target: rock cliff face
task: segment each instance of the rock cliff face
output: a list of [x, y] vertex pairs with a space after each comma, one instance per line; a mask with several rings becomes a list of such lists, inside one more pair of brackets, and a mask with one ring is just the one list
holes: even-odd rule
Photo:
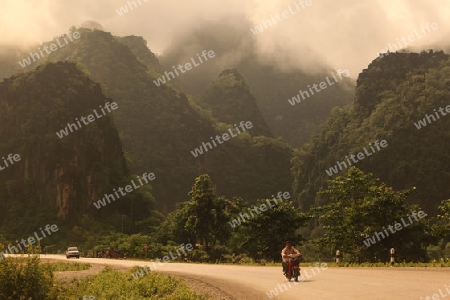
[[[24, 217], [27, 213], [34, 214], [50, 210], [60, 218], [70, 221], [95, 209], [91, 203], [101, 198], [102, 193], [115, 186], [128, 174], [120, 140], [112, 121], [112, 113], [105, 114], [91, 122], [82, 123], [81, 118], [89, 115], [112, 100], [105, 97], [100, 87], [76, 68], [75, 64], [59, 62], [55, 64], [51, 63], [39, 66], [36, 70], [6, 79], [0, 85], [0, 118], [1, 122], [0, 133], [0, 157], [7, 158], [8, 154], [20, 154], [20, 160], [0, 171], [0, 195], [1, 217], [10, 219]], [[69, 124], [82, 124], [72, 132], [65, 127]], [[26, 207], [25, 214], [16, 207]], [[68, 134], [56, 135], [66, 129]]]

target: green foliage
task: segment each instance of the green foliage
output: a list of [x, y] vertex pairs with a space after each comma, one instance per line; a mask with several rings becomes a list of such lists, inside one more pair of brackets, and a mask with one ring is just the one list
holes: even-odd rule
[[[95, 257], [99, 251], [100, 252], [108, 250], [118, 252], [120, 258], [152, 259], [160, 258], [161, 260], [163, 256], [169, 255], [169, 252], [176, 256], [177, 250], [182, 255], [182, 250], [180, 250], [180, 245], [191, 243], [194, 247], [195, 243], [195, 238], [191, 241], [187, 241], [185, 237], [180, 237], [180, 239], [175, 241], [174, 239], [166, 240], [164, 244], [159, 241], [156, 236], [152, 235], [137, 234], [129, 235], [112, 231], [101, 237], [96, 238], [97, 241], [94, 247], [88, 251], [90, 257], [93, 249]], [[183, 260], [183, 257], [178, 257], [177, 260]], [[147, 249], [143, 248], [145, 244], [149, 247]]]
[[[415, 263], [411, 262], [402, 261], [394, 263], [393, 267], [400, 267], [423, 268], [439, 268], [450, 267], [450, 260], [447, 260], [447, 262], [441, 261], [434, 261], [429, 263], [419, 262]], [[348, 262], [345, 261], [338, 264], [334, 263], [327, 263], [327, 267], [344, 267], [357, 268], [380, 267], [391, 267], [390, 263], [379, 262], [375, 263], [367, 263], [369, 262], [364, 263]]]
[[190, 300], [207, 299], [206, 295], [200, 295], [195, 293], [188, 289], [182, 281], [171, 276], [161, 275], [150, 272], [149, 274], [132, 280], [132, 271], [136, 271], [136, 268], [126, 273], [115, 271], [109, 268], [105, 268], [102, 272], [92, 277], [81, 279], [76, 285], [61, 291], [66, 296], [94, 295], [98, 299], [114, 300], [119, 299], [139, 300], [142, 299], [163, 299], [168, 300], [183, 299]]
[[190, 261], [195, 262], [206, 263], [211, 261], [211, 258], [209, 254], [205, 250], [195, 249], [189, 253], [189, 257]]
[[177, 209], [173, 212], [169, 213], [166, 219], [161, 225], [158, 232], [159, 240], [166, 244], [169, 241], [185, 241], [194, 244], [196, 243], [196, 236], [192, 229], [186, 226], [189, 217], [188, 204], [186, 201], [177, 205]]
[[324, 171], [335, 165], [337, 161], [343, 161], [346, 155], [358, 153], [365, 147], [377, 140], [387, 140], [388, 146], [380, 152], [357, 162], [356, 166], [365, 172], [371, 172], [395, 189], [400, 190], [415, 186], [417, 191], [410, 195], [409, 202], [418, 204], [431, 214], [435, 215], [440, 201], [447, 198], [450, 192], [448, 184], [450, 178], [448, 161], [450, 160], [448, 137], [449, 117], [445, 116], [418, 130], [414, 123], [424, 119], [425, 114], [433, 114], [433, 110], [449, 105], [448, 100], [450, 96], [450, 67], [449, 56], [441, 52], [429, 52], [419, 53], [392, 53], [386, 57], [376, 59], [360, 75], [357, 83], [355, 105], [334, 110], [323, 127], [322, 132], [307, 145], [298, 150], [292, 160], [293, 167], [295, 195], [303, 209], [307, 209], [314, 204], [318, 190], [325, 187], [326, 181], [331, 178]]
[[[101, 235], [101, 231], [113, 229], [129, 232], [140, 230], [146, 232], [153, 231], [163, 218], [154, 211], [155, 204], [150, 185], [145, 185], [107, 206], [97, 210], [92, 203], [103, 197], [104, 193], [111, 193], [114, 188], [123, 187], [129, 184], [132, 179], [137, 182], [136, 176], [130, 176], [125, 161], [120, 139], [112, 121], [112, 116], [107, 114], [60, 139], [54, 134], [79, 118], [88, 115], [111, 100], [103, 95], [100, 85], [95, 83], [77, 68], [76, 64], [65, 62], [40, 64], [34, 71], [9, 78], [0, 83], [0, 115], [4, 126], [0, 130], [0, 136], [4, 142], [0, 146], [0, 153], [18, 153], [22, 159], [0, 174], [0, 227], [6, 231], [4, 238], [8, 241], [29, 237], [41, 227], [50, 222], [59, 225], [59, 232], [46, 238], [41, 242], [43, 247], [55, 245], [50, 251], [57, 250], [63, 251], [66, 246], [66, 237], [70, 236], [71, 242], [81, 246], [91, 235]], [[95, 242], [92, 238], [87, 246], [92, 247]]]
[[215, 197], [210, 176], [205, 174], [196, 178], [195, 183], [189, 195], [191, 198], [187, 205], [188, 215], [188, 219], [186, 225], [189, 228], [195, 233], [198, 240], [205, 246], [207, 251], [210, 241], [210, 233], [212, 230], [214, 218], [213, 213], [213, 202]]
[[69, 263], [59, 262], [53, 262], [51, 263], [42, 263], [40, 264], [41, 266], [50, 270], [53, 272], [75, 271], [78, 271], [87, 270], [92, 266], [88, 263], [83, 263], [73, 262]]
[[[221, 262], [230, 257], [231, 253], [235, 252], [239, 255], [247, 255], [253, 259], [258, 260], [263, 258], [280, 259], [280, 251], [282, 246], [287, 239], [301, 241], [302, 237], [298, 232], [299, 227], [306, 226], [309, 216], [303, 213], [299, 213], [291, 201], [278, 202], [275, 206], [273, 199], [267, 200], [258, 200], [256, 206], [261, 207], [265, 206], [261, 212], [251, 217], [248, 212], [250, 220], [246, 221], [239, 227], [234, 229], [230, 226], [231, 220], [238, 218], [241, 213], [245, 214], [250, 208], [250, 204], [239, 197], [235, 197], [231, 200], [216, 196], [211, 178], [205, 174], [198, 177], [189, 195], [191, 200], [179, 205], [178, 209], [169, 215], [161, 228], [168, 233], [163, 237], [164, 241], [189, 239], [191, 243], [200, 242], [200, 248], [188, 253], [190, 260], [200, 262], [210, 261], [215, 262]], [[267, 206], [269, 200], [272, 207]]]
[[[446, 250], [445, 247], [449, 248], [448, 250], [450, 250], [450, 198], [442, 201], [438, 207], [439, 213], [435, 219], [433, 223], [432, 230], [433, 234], [438, 238], [442, 239], [441, 242], [441, 250]], [[448, 254], [446, 257], [450, 257]]]
[[439, 218], [441, 218], [446, 221], [450, 223], [450, 199], [448, 199], [442, 201], [440, 206], [438, 208], [441, 213], [439, 216]]
[[[292, 157], [292, 149], [285, 144], [281, 139], [274, 139], [263, 136], [252, 137], [248, 135], [241, 134], [211, 152], [206, 153], [205, 156], [209, 163], [214, 163], [215, 168], [209, 168], [208, 173], [214, 181], [217, 186], [217, 190], [223, 196], [229, 199], [236, 196], [242, 197], [251, 203], [255, 203], [257, 199], [263, 199], [268, 197], [276, 191], [291, 191], [291, 187], [293, 179], [290, 169], [291, 166], [290, 161]], [[226, 127], [220, 130], [224, 132], [231, 127]]]
[[[28, 134], [23, 139], [48, 153], [53, 166], [61, 165], [67, 168], [64, 163], [74, 160], [72, 153], [73, 142], [77, 144], [76, 153], [85, 153], [90, 157], [97, 157], [96, 161], [71, 172], [76, 174], [92, 172], [92, 184], [103, 185], [99, 195], [123, 184], [121, 171], [125, 164], [124, 159], [115, 157], [123, 149], [126, 154], [126, 162], [133, 173], [155, 172], [157, 179], [151, 193], [157, 201], [133, 194], [127, 195], [127, 200], [102, 209], [97, 218], [106, 219], [117, 213], [127, 212], [127, 216], [130, 221], [144, 222], [128, 226], [127, 234], [149, 230], [145, 221], [150, 214], [147, 206], [155, 204], [159, 210], [165, 213], [172, 211], [180, 201], [184, 201], [191, 186], [192, 179], [204, 173], [210, 174], [216, 181], [217, 188], [226, 197], [241, 196], [252, 202], [271, 194], [276, 189], [289, 190], [292, 180], [289, 163], [292, 151], [283, 141], [266, 138], [237, 137], [216, 149], [211, 150], [202, 157], [194, 158], [190, 152], [216, 135], [225, 133], [232, 125], [221, 124], [200, 111], [193, 100], [165, 85], [158, 87], [152, 81], [160, 75], [158, 59], [147, 47], [144, 39], [135, 36], [115, 37], [106, 32], [84, 28], [71, 28], [80, 32], [81, 38], [41, 59], [38, 63], [68, 61], [75, 62], [77, 68], [99, 84], [94, 84], [83, 79], [73, 70], [74, 65], [62, 72], [47, 73], [49, 68], [38, 69], [47, 71], [40, 78], [50, 77], [48, 81], [38, 81], [38, 87], [33, 87], [34, 80], [32, 76], [26, 86], [16, 81], [18, 91], [30, 90], [30, 93], [21, 93], [21, 98], [28, 99], [28, 108], [24, 106], [13, 114], [7, 113], [11, 107], [0, 110], [0, 117], [18, 114], [20, 123], [10, 125]], [[101, 149], [113, 149], [111, 156], [117, 165], [104, 167], [102, 156], [97, 154], [99, 136], [115, 137], [113, 132], [98, 132], [95, 124], [109, 118], [103, 117], [79, 131], [88, 132], [88, 136], [80, 137], [80, 132], [76, 132], [60, 141], [51, 133], [66, 126], [68, 122], [86, 115], [103, 102], [87, 92], [87, 87], [94, 88], [118, 103], [119, 108], [113, 112], [115, 123], [105, 122], [117, 128], [123, 147], [112, 141], [102, 145]], [[248, 89], [232, 80], [216, 91], [231, 102], [234, 96], [240, 97], [245, 108], [242, 112], [231, 106], [226, 107], [228, 113], [233, 113], [229, 120], [251, 120], [255, 127], [251, 133], [268, 134], [268, 130]], [[85, 202], [72, 200], [77, 210], [68, 212], [71, 221], [76, 221], [96, 198]], [[78, 192], [73, 197], [81, 198], [89, 194], [85, 189], [87, 180], [80, 179], [73, 183]], [[46, 133], [47, 142], [40, 147], [41, 137], [30, 138], [33, 132]], [[7, 125], [3, 138], [10, 140], [8, 133], [15, 132], [10, 136], [20, 136]], [[113, 227], [118, 231], [121, 227], [121, 218], [113, 218]], [[24, 212], [30, 206], [17, 204], [17, 211]], [[52, 105], [44, 106], [40, 98], [51, 99]], [[75, 77], [72, 84], [65, 84], [65, 77]], [[15, 145], [19, 148], [23, 143], [19, 140]], [[47, 156], [35, 154], [38, 158]], [[147, 166], [155, 166], [149, 171]], [[81, 214], [72, 216], [76, 211]], [[9, 205], [0, 201], [0, 205]], [[51, 212], [55, 215], [62, 212]], [[0, 216], [4, 210], [0, 208]]]
[[[439, 202], [448, 197], [448, 126], [450, 117], [444, 117], [418, 131], [413, 124], [437, 108], [448, 105], [450, 66], [447, 55], [441, 52], [398, 53], [377, 59], [359, 76], [354, 106], [333, 109], [321, 133], [300, 149], [293, 151], [283, 140], [270, 138], [267, 125], [292, 145], [301, 145], [315, 133], [332, 108], [349, 103], [353, 93], [347, 88], [352, 84], [348, 79], [292, 107], [285, 102], [308, 84], [324, 81], [325, 74], [311, 75], [296, 71], [282, 72], [270, 66], [264, 66], [252, 58], [244, 58], [236, 70], [225, 70], [197, 102], [167, 85], [156, 87], [152, 80], [161, 75], [158, 60], [141, 37], [115, 37], [106, 32], [79, 28], [82, 38], [49, 55], [47, 59], [58, 63], [43, 63], [34, 72], [18, 74], [0, 83], [1, 153], [20, 153], [22, 162], [0, 173], [0, 227], [3, 231], [0, 242], [7, 243], [27, 236], [49, 222], [58, 224], [60, 231], [42, 241], [44, 251], [62, 251], [67, 245], [66, 239], [87, 251], [110, 248], [133, 257], [162, 257], [174, 245], [200, 242], [201, 246], [192, 256], [197, 261], [220, 261], [235, 250], [256, 260], [263, 258], [279, 259], [279, 249], [287, 238], [301, 243], [307, 216], [298, 210], [306, 211], [315, 203], [324, 227], [314, 228], [311, 236], [320, 238], [332, 250], [338, 248], [362, 260], [383, 260], [390, 245], [404, 246], [398, 257], [409, 260], [422, 260], [425, 256], [423, 246], [440, 238], [441, 250], [449, 242], [450, 200], [441, 201], [437, 219], [430, 218], [398, 233], [395, 241], [385, 240], [365, 250], [360, 243], [369, 235], [419, 207], [406, 204], [416, 202], [432, 214], [437, 213]], [[377, 185], [376, 180], [348, 169], [350, 180], [333, 182], [325, 189], [328, 177], [324, 170], [377, 139], [387, 139], [389, 147], [357, 164], [362, 171], [374, 173], [388, 184]], [[135, 173], [154, 172], [157, 177], [154, 189], [147, 185], [100, 210], [95, 209], [92, 203], [114, 188], [128, 184], [135, 176], [129, 175], [128, 166]], [[255, 217], [234, 231], [227, 222], [249, 208], [251, 203], [262, 204], [265, 198], [278, 191], [291, 191], [293, 181], [296, 203], [286, 202]], [[76, 118], [90, 114], [92, 110], [113, 99], [120, 105], [113, 118], [107, 115], [60, 140], [54, 134]], [[249, 119], [256, 129], [242, 134], [196, 158], [189, 152], [217, 134], [225, 133], [234, 123]], [[196, 181], [185, 203], [186, 195], [195, 177]], [[165, 213], [176, 207], [166, 218], [155, 206]], [[403, 189], [417, 186], [415, 193]], [[9, 64], [0, 62], [9, 71]]]
[[405, 79], [413, 81], [412, 76], [406, 77], [405, 75], [409, 73], [412, 75], [423, 75], [430, 69], [441, 67], [442, 62], [448, 60], [448, 55], [441, 51], [436, 52], [432, 51], [426, 52], [419, 53], [390, 53], [389, 55], [375, 59], [359, 76], [357, 83], [356, 97], [355, 106], [357, 110], [361, 112], [362, 116], [369, 117], [377, 105], [383, 102], [386, 97], [384, 91], [396, 91], [399, 85], [403, 84]]
[[251, 93], [245, 80], [237, 70], [225, 70], [220, 75], [205, 92], [203, 96], [199, 100], [199, 104], [211, 111], [213, 117], [220, 122], [231, 124], [230, 128], [234, 128], [231, 126], [242, 121], [251, 121], [253, 126], [248, 132], [253, 136], [261, 135], [268, 136], [272, 136], [258, 107], [255, 99]]
[[390, 248], [395, 248], [398, 260], [417, 261], [426, 260], [426, 255], [422, 246], [437, 240], [432, 236], [429, 221], [425, 218], [415, 221], [404, 228], [389, 235], [368, 247], [364, 244], [364, 240], [371, 237], [377, 232], [381, 232], [403, 219], [407, 220], [412, 211], [418, 212], [422, 209], [416, 205], [407, 205], [406, 201], [411, 190], [406, 190], [397, 192], [383, 183], [378, 185], [376, 179], [370, 174], [365, 174], [355, 167], [351, 167], [346, 176], [339, 176], [328, 182], [328, 188], [320, 191], [323, 198], [318, 201], [329, 204], [318, 205], [313, 209], [325, 234], [318, 241], [324, 247], [328, 248], [333, 253], [338, 249], [353, 256], [358, 262], [378, 260], [387, 261]]
[[158, 60], [155, 55], [151, 52], [147, 46], [147, 41], [141, 37], [132, 35], [133, 36], [120, 37], [116, 37], [117, 41], [122, 44], [126, 45], [133, 53], [140, 62], [147, 66], [150, 70], [159, 71], [159, 64]]
[[209, 175], [205, 174], [196, 178], [195, 183], [189, 195], [192, 199], [187, 202], [184, 207], [186, 211], [185, 216], [187, 216], [184, 226], [187, 232], [192, 232], [200, 243], [204, 246], [206, 251], [209, 252], [211, 245], [216, 245], [217, 242], [225, 242], [228, 238], [230, 233], [226, 223], [228, 220], [228, 215], [224, 212], [228, 201], [224, 198], [220, 197], [216, 197]]
[[333, 107], [340, 107], [352, 103], [354, 96], [354, 82], [348, 78], [341, 79], [336, 75], [339, 81], [326, 89], [309, 97], [294, 106], [287, 101], [297, 95], [300, 90], [308, 92], [308, 85], [317, 84], [325, 81], [327, 76], [332, 81], [332, 74], [337, 72], [326, 67], [315, 74], [299, 70], [282, 70], [270, 64], [262, 64], [256, 57], [250, 56], [242, 60], [237, 69], [246, 79], [268, 125], [275, 136], [280, 137], [290, 145], [300, 147], [309, 141], [312, 137], [320, 132], [320, 126], [327, 120]]
[[43, 300], [50, 299], [56, 299], [56, 297], [52, 296], [52, 291], [54, 280], [52, 269], [47, 265], [40, 265], [40, 259], [36, 256], [30, 256], [32, 257], [17, 259], [19, 258], [7, 258], [0, 260], [0, 299], [18, 299], [22, 300], [29, 299]]
[[[256, 207], [260, 207], [265, 204], [266, 212], [261, 210], [259, 214], [254, 213], [254, 216], [242, 223], [237, 233], [239, 242], [238, 241], [239, 248], [235, 250], [246, 253], [251, 257], [257, 259], [279, 260], [281, 258], [280, 253], [286, 240], [291, 240], [296, 244], [301, 242], [304, 238], [297, 232], [300, 227], [306, 226], [310, 217], [306, 214], [297, 211], [292, 201], [286, 200], [279, 202], [275, 205], [273, 199], [266, 199], [257, 201]], [[242, 211], [250, 216], [249, 210]], [[268, 202], [275, 207], [269, 208]]]
[[[158, 87], [152, 81], [160, 76], [158, 60], [146, 46], [146, 41], [139, 37], [114, 37], [109, 33], [98, 30], [79, 28], [80, 39], [49, 55], [49, 61], [69, 60], [74, 61], [84, 70], [88, 71], [92, 79], [103, 84], [105, 94], [119, 104], [119, 108], [114, 113], [114, 123], [118, 130], [128, 161], [134, 162], [130, 167], [132, 172], [138, 174], [151, 171], [155, 173], [158, 182], [151, 191], [156, 200], [156, 207], [164, 213], [172, 211], [178, 202], [186, 200], [186, 195], [191, 185], [191, 179], [208, 172], [215, 181], [218, 190], [225, 191], [221, 194], [229, 198], [239, 194], [252, 202], [259, 198], [267, 197], [273, 190], [282, 188], [288, 190], [292, 181], [290, 170], [291, 149], [283, 142], [267, 138], [259, 139], [237, 137], [195, 159], [190, 152], [217, 135], [221, 135], [231, 127], [227, 125], [219, 130], [217, 122], [199, 112], [184, 94], [165, 85]], [[223, 94], [229, 93], [243, 98], [246, 109], [243, 114], [250, 113], [254, 126], [258, 126], [260, 133], [268, 131], [251, 95], [248, 90], [234, 89], [234, 83], [230, 81], [230, 86], [224, 86]], [[234, 110], [233, 121], [238, 117], [238, 122], [249, 119], [235, 108], [227, 107], [227, 113]], [[146, 166], [155, 166], [149, 171]], [[135, 207], [134, 212], [141, 211]]]

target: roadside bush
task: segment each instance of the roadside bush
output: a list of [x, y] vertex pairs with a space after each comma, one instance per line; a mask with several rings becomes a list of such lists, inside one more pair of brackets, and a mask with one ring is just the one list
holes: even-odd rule
[[182, 281], [171, 276], [150, 273], [136, 279], [131, 279], [131, 273], [138, 271], [141, 267], [135, 267], [126, 273], [112, 270], [110, 267], [106, 267], [103, 271], [96, 275], [88, 278], [81, 279], [77, 284], [70, 287], [64, 292], [64, 297], [70, 297], [84, 295], [93, 295], [98, 299], [114, 300], [119, 299], [137, 300], [146, 299], [152, 299], [173, 300], [177, 299], [192, 300], [202, 300], [207, 299], [207, 295], [199, 295], [190, 290]]
[[236, 260], [238, 264], [255, 264], [255, 260], [245, 254], [241, 254], [237, 256], [236, 255]]
[[210, 257], [207, 252], [203, 250], [196, 249], [189, 252], [188, 251], [189, 260], [195, 262], [208, 262], [210, 261]]
[[223, 245], [212, 246], [209, 252], [210, 254], [210, 258], [212, 262], [221, 262], [226, 261], [226, 255], [230, 253], [230, 249], [227, 247]]
[[54, 278], [52, 270], [48, 266], [40, 265], [40, 259], [36, 256], [32, 256], [27, 258], [6, 258], [0, 261], [0, 299], [34, 299], [32, 300], [57, 299], [51, 295], [51, 291], [54, 283]]
[[47, 267], [53, 271], [53, 272], [74, 271], [80, 271], [89, 269], [92, 266], [88, 263], [84, 263], [72, 262], [70, 263], [58, 262], [56, 263], [44, 263], [40, 264], [44, 267]]

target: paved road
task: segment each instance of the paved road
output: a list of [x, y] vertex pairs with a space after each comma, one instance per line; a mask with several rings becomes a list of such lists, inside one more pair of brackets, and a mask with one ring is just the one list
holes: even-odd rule
[[[137, 266], [148, 266], [157, 272], [175, 274], [198, 279], [217, 287], [239, 300], [269, 299], [269, 295], [272, 289], [272, 299], [282, 300], [287, 299], [326, 299], [349, 300], [358, 299], [371, 300], [378, 299], [382, 300], [391, 299], [400, 300], [404, 299], [431, 300], [450, 299], [450, 269], [386, 268], [325, 268], [302, 267], [301, 271], [304, 281], [296, 284], [287, 282], [282, 276], [281, 267], [270, 267], [196, 264], [172, 263], [158, 264], [145, 261], [87, 258], [81, 258], [75, 261], [106, 264], [128, 267]], [[56, 259], [67, 260], [64, 256], [52, 255], [45, 255], [41, 257]], [[278, 297], [273, 291], [277, 289]], [[434, 299], [432, 294], [437, 294]], [[427, 294], [430, 298], [426, 299]]]

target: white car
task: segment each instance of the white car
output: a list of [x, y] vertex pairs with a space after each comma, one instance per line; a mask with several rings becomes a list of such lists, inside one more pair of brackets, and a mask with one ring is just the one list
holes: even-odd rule
[[66, 251], [66, 258], [69, 259], [71, 257], [76, 257], [78, 260], [80, 256], [80, 253], [77, 247], [69, 247]]

